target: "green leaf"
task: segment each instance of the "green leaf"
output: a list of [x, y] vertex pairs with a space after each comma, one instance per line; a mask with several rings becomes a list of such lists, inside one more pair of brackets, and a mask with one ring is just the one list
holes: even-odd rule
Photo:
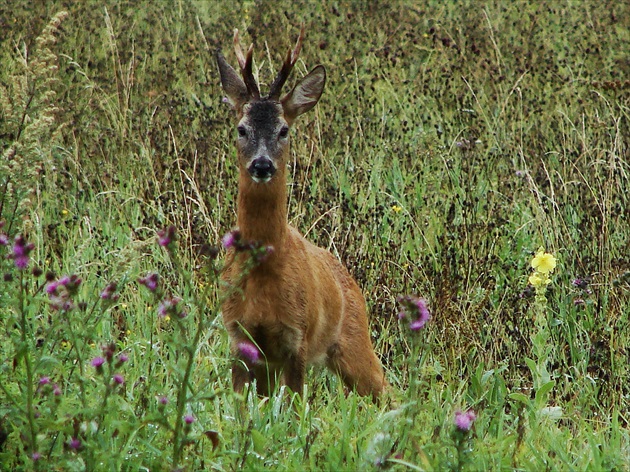
[[265, 448], [266, 442], [266, 437], [259, 431], [255, 429], [251, 431], [251, 435], [254, 449], [258, 454], [263, 454]]
[[542, 385], [536, 392], [535, 396], [535, 400], [537, 404], [546, 403], [546, 398], [548, 393], [552, 390], [555, 385], [555, 381], [551, 380]]
[[530, 400], [528, 396], [524, 394], [519, 392], [514, 392], [516, 393], [510, 393], [507, 397], [511, 399], [522, 403], [526, 405], [530, 403]]
[[38, 369], [43, 372], [47, 372], [52, 370], [58, 366], [64, 365], [57, 358], [50, 356], [42, 356], [39, 361]]
[[536, 376], [538, 372], [538, 368], [536, 362], [533, 360], [529, 358], [525, 358], [525, 362], [533, 375]]

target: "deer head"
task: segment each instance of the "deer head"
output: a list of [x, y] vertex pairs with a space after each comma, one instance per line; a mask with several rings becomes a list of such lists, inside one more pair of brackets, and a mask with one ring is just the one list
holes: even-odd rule
[[278, 169], [284, 170], [288, 154], [289, 129], [297, 117], [313, 108], [319, 100], [323, 91], [326, 75], [324, 67], [319, 65], [297, 83], [292, 90], [280, 98], [282, 89], [298, 58], [304, 36], [304, 27], [302, 27], [296, 46], [290, 49], [282, 66], [271, 86], [267, 96], [261, 97], [259, 87], [253, 75], [252, 65], [253, 45], [244, 54], [239, 42], [238, 29], [234, 34], [234, 47], [242, 78], [237, 73], [227, 62], [220, 50], [216, 56], [222, 85], [229, 102], [236, 113], [238, 138], [237, 145], [241, 172], [247, 172], [255, 183], [267, 183], [272, 179]]

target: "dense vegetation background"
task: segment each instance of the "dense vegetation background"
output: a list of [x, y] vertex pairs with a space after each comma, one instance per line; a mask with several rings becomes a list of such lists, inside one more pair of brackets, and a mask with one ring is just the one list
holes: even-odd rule
[[[629, 421], [630, 181], [629, 137], [630, 85], [630, 8], [626, 2], [326, 1], [322, 2], [106, 1], [6, 1], [0, 2], [0, 220], [4, 221], [0, 291], [1, 358], [0, 459], [3, 470], [118, 470], [301, 468], [363, 470], [391, 467], [403, 469], [625, 469], [630, 462]], [[293, 131], [289, 221], [317, 243], [340, 256], [367, 295], [376, 350], [384, 361], [396, 403], [378, 405], [343, 391], [336, 379], [316, 368], [310, 374], [305, 399], [289, 409], [279, 394], [268, 400], [247, 396], [244, 409], [230, 390], [227, 339], [216, 308], [220, 295], [214, 277], [224, 254], [214, 261], [207, 245], [217, 246], [235, 221], [236, 174], [233, 117], [223, 98], [212, 51], [220, 45], [233, 64], [232, 31], [238, 27], [245, 43], [255, 42], [256, 74], [268, 85], [304, 21], [308, 33], [294, 79], [321, 63], [328, 71], [326, 90], [316, 110], [301, 118]], [[398, 321], [397, 297], [410, 293], [428, 299], [433, 319], [416, 334]], [[542, 303], [528, 284], [533, 254], [541, 246], [559, 261]], [[82, 281], [66, 295], [74, 304], [55, 308], [45, 284], [74, 273]], [[184, 323], [158, 314], [158, 303], [180, 296], [189, 314]], [[178, 229], [178, 255], [157, 246], [155, 232], [172, 224]], [[27, 269], [16, 268], [16, 235], [33, 245]], [[478, 416], [469, 432], [455, 428], [453, 413], [472, 408]], [[159, 273], [161, 288], [154, 293], [136, 281], [150, 273]], [[114, 281], [117, 297], [103, 299], [101, 291]], [[98, 356], [106, 358], [106, 374], [91, 362]]]

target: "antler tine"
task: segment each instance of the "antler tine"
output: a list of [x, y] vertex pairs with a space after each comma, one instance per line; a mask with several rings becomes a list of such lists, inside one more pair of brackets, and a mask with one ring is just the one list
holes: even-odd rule
[[245, 67], [245, 58], [240, 44], [239, 33], [238, 29], [234, 29], [233, 41], [235, 53], [241, 70]]
[[260, 92], [252, 71], [253, 43], [249, 47], [246, 55], [244, 55], [240, 43], [239, 34], [238, 29], [235, 29], [233, 41], [234, 43], [234, 48], [241, 71], [242, 76], [250, 96], [254, 98], [260, 98]]
[[305, 27], [302, 23], [300, 34], [293, 50], [289, 50], [281, 69], [270, 88], [269, 98], [276, 100], [279, 99], [282, 87], [288, 78], [293, 68], [297, 61], [302, 45], [305, 33]]
[[291, 61], [292, 67], [297, 61], [297, 59], [301, 50], [303, 41], [305, 34], [305, 27], [304, 23], [302, 23], [300, 33], [294, 49], [291, 53]]

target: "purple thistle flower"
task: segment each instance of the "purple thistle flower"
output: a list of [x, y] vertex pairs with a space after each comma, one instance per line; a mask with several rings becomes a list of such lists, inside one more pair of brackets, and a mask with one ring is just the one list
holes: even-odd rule
[[126, 362], [130, 359], [129, 358], [126, 354], [122, 353], [121, 353], [118, 358], [118, 362], [121, 364]]
[[181, 302], [181, 298], [177, 297], [172, 298], [163, 300], [160, 304], [158, 308], [158, 317], [164, 318], [167, 316], [176, 316], [180, 318], [186, 318], [186, 313], [183, 309], [179, 309], [177, 305]]
[[37, 461], [41, 459], [41, 454], [38, 452], [33, 452], [31, 456], [31, 459], [36, 462]]
[[107, 362], [111, 362], [116, 352], [117, 348], [116, 344], [112, 342], [101, 346], [101, 349], [105, 358]]
[[28, 256], [29, 252], [34, 249], [34, 245], [31, 243], [27, 243], [24, 237], [19, 235], [14, 238], [13, 253], [13, 257], [15, 258], [19, 257]]
[[195, 421], [195, 420], [194, 416], [190, 415], [186, 415], [184, 418], [184, 430], [185, 434], [189, 434], [190, 433], [192, 429], [192, 425]]
[[96, 368], [97, 373], [103, 373], [103, 364], [105, 363], [105, 359], [103, 357], [97, 356], [99, 357], [95, 357], [91, 362], [91, 365]]
[[59, 284], [57, 281], [53, 281], [53, 282], [48, 283], [45, 288], [46, 293], [49, 295], [54, 295], [57, 291]]
[[0, 245], [5, 246], [7, 246], [9, 243], [9, 239], [7, 235], [3, 233], [0, 233]]
[[119, 385], [122, 385], [124, 382], [124, 377], [120, 374], [114, 374], [113, 377], [114, 382]]
[[76, 294], [78, 288], [82, 282], [82, 279], [75, 274], [74, 275], [62, 277], [59, 282], [67, 289], [70, 294]]
[[67, 312], [72, 310], [74, 307], [74, 302], [73, 304], [72, 300], [67, 300], [62, 304], [61, 308], [62, 310]]
[[72, 437], [68, 444], [68, 445], [71, 449], [78, 450], [81, 446], [81, 442], [79, 439]]
[[159, 397], [158, 398], [158, 404], [157, 408], [159, 412], [163, 413], [165, 409], [166, 406], [169, 402], [168, 398], [165, 396], [161, 396]]
[[269, 256], [273, 254], [275, 248], [271, 245], [266, 245], [268, 246], [263, 246], [259, 248], [258, 247], [255, 255], [256, 261], [256, 262], [261, 263], [265, 261]]
[[432, 317], [428, 309], [426, 299], [418, 298], [415, 302], [416, 304], [418, 317], [415, 323], [416, 325], [420, 324], [419, 325], [418, 329], [424, 326], [424, 324]]
[[27, 266], [29, 261], [29, 257], [26, 255], [22, 256], [14, 256], [14, 262], [15, 266], [19, 269], [25, 269]]
[[240, 232], [237, 230], [233, 230], [233, 231], [226, 233], [222, 239], [222, 244], [225, 249], [228, 249], [237, 246], [241, 238]]
[[158, 286], [159, 280], [159, 275], [156, 273], [151, 273], [146, 276], [138, 279], [138, 282], [143, 285], [152, 292], [155, 292]]
[[591, 282], [591, 278], [589, 277], [585, 277], [587, 278], [577, 278], [572, 281], [572, 285], [582, 290], [587, 290], [590, 282]]
[[454, 422], [456, 427], [461, 431], [468, 432], [471, 428], [473, 423], [476, 419], [476, 414], [472, 409], [465, 412], [458, 410], [455, 414]]
[[54, 310], [70, 311], [74, 308], [74, 304], [70, 296], [76, 295], [79, 287], [82, 281], [78, 276], [74, 274], [70, 276], [66, 275], [55, 281], [52, 277], [46, 277], [49, 281], [45, 288], [45, 292], [49, 295], [51, 306]]
[[57, 384], [54, 384], [53, 387], [53, 395], [58, 396], [59, 396], [63, 393], [62, 392], [60, 388]]
[[170, 225], [167, 229], [163, 229], [158, 231], [158, 244], [163, 247], [168, 247], [175, 238], [176, 234], [176, 229], [174, 225]]
[[166, 299], [168, 300], [161, 301], [158, 307], [158, 316], [162, 318], [165, 318], [168, 314], [170, 307], [170, 300]]
[[398, 319], [410, 319], [410, 324], [409, 326], [412, 331], [416, 331], [424, 327], [426, 323], [430, 320], [431, 316], [425, 299], [407, 295], [405, 296], [398, 297], [398, 301], [401, 305], [401, 309], [398, 315]]
[[239, 352], [241, 356], [253, 364], [257, 363], [260, 357], [260, 353], [257, 347], [252, 343], [248, 341], [240, 342], [237, 346]]
[[104, 300], [113, 300], [114, 295], [117, 287], [117, 283], [113, 282], [107, 285], [100, 294], [100, 298]]
[[70, 276], [66, 275], [65, 275], [60, 278], [57, 280], [58, 285], [65, 286], [63, 287], [67, 286], [70, 281]]
[[42, 376], [39, 381], [39, 385], [41, 386], [48, 385], [50, 382], [50, 378], [46, 376]]
[[417, 331], [424, 327], [426, 323], [427, 319], [419, 319], [412, 321], [409, 326], [409, 328], [413, 331]]

